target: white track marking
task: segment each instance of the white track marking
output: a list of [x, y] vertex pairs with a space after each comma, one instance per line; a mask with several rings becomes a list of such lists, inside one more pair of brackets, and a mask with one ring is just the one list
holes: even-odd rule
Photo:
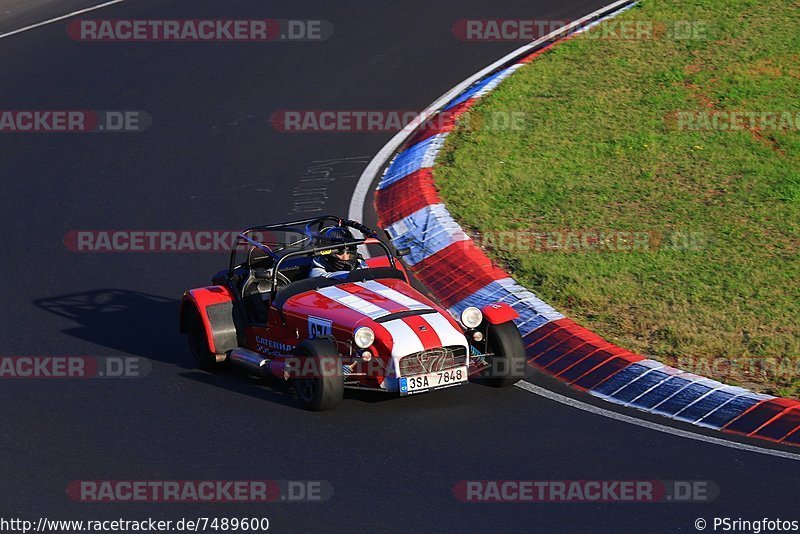
[[618, 0], [579, 19], [566, 26], [515, 50], [471, 76], [447, 92], [429, 106], [413, 121], [394, 136], [372, 159], [361, 175], [352, 196], [348, 215], [351, 220], [364, 221], [364, 207], [369, 190], [381, 168], [403, 142], [413, 133], [417, 126], [426, 120], [448, 102], [457, 96], [475, 82], [505, 64], [533, 49], [542, 43], [582, 25], [588, 20], [602, 12], [630, 2], [628, 0]]
[[[399, 147], [414, 131], [417, 125], [426, 120], [449, 101], [487, 74], [515, 58], [523, 55], [542, 42], [565, 30], [562, 28], [532, 43], [520, 47], [462, 82], [443, 95], [429, 106], [410, 124], [394, 136], [372, 159], [362, 173], [352, 196], [348, 215], [350, 219], [363, 221], [366, 197], [381, 168]], [[596, 407], [555, 393], [523, 381], [516, 386], [554, 401], [598, 415], [682, 437], [742, 450], [795, 460], [800, 460], [800, 455], [743, 444], [677, 429]], [[579, 19], [564, 28], [568, 29], [579, 24], [605, 10], [624, 4], [628, 0], [620, 0]]]
[[80, 10], [64, 15], [50, 19], [14, 30], [6, 33], [0, 34], [0, 39], [8, 37], [33, 29], [56, 22], [70, 18], [74, 16], [104, 8], [119, 3], [126, 1], [124, 0], [113, 0], [91, 7]]
[[735, 449], [793, 460], [800, 461], [800, 454], [791, 453], [778, 450], [768, 449], [695, 433], [688, 431], [667, 426], [612, 411], [579, 401], [556, 393], [535, 385], [523, 380], [517, 383], [516, 387], [556, 402], [597, 415], [634, 425], [689, 439], [713, 444]]

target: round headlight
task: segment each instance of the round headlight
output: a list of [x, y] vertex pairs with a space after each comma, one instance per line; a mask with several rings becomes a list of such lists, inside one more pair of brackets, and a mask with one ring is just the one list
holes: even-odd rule
[[368, 327], [359, 327], [354, 333], [354, 339], [356, 346], [362, 349], [366, 349], [372, 345], [375, 339], [375, 335], [373, 330]]
[[461, 321], [464, 326], [468, 328], [474, 328], [478, 327], [481, 323], [483, 319], [482, 312], [478, 308], [474, 307], [468, 307], [461, 313]]

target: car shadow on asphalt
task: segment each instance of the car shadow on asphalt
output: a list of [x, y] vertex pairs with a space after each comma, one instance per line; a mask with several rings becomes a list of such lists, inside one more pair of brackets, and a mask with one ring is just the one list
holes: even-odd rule
[[118, 289], [99, 289], [89, 291], [39, 299], [33, 303], [41, 309], [75, 322], [77, 326], [64, 329], [64, 334], [118, 351], [187, 368], [194, 368], [186, 342], [178, 331], [179, 300], [162, 297], [137, 291]]
[[[229, 365], [224, 365], [210, 373], [196, 370], [180, 374], [182, 377], [208, 385], [256, 398], [260, 400], [265, 400], [279, 404], [301, 409], [299, 402], [292, 386], [276, 377], [257, 378]], [[350, 400], [367, 403], [377, 403], [389, 400], [394, 396], [386, 393], [361, 390], [344, 389], [344, 401]]]
[[[179, 300], [167, 298], [138, 291], [119, 289], [100, 289], [34, 300], [34, 304], [41, 309], [75, 322], [77, 326], [64, 329], [64, 333], [82, 340], [117, 351], [175, 365], [186, 370], [179, 376], [195, 381], [284, 405], [300, 406], [290, 385], [275, 378], [262, 379], [250, 376], [228, 365], [223, 365], [212, 373], [197, 370], [184, 337], [178, 331]], [[345, 390], [345, 398], [368, 403], [382, 402], [393, 396], [378, 392]]]
[[181, 377], [209, 386], [220, 388], [228, 391], [281, 405], [292, 407], [298, 407], [298, 402], [293, 390], [288, 384], [280, 382], [277, 378], [273, 380], [250, 376], [228, 365], [221, 365], [219, 369], [209, 372], [197, 370], [180, 373]]

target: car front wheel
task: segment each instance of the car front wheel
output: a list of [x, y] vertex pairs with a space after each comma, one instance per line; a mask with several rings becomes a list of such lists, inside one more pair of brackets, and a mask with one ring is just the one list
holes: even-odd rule
[[186, 329], [189, 347], [196, 364], [200, 369], [209, 370], [215, 367], [217, 364], [216, 356], [209, 348], [206, 330], [197, 308], [191, 307], [186, 318]]
[[490, 365], [482, 374], [487, 384], [493, 387], [505, 387], [513, 384], [524, 378], [526, 362], [525, 349], [520, 333], [513, 321], [489, 325], [487, 335], [487, 352], [492, 355], [486, 357]]
[[321, 411], [333, 409], [341, 403], [344, 391], [341, 358], [335, 347], [327, 340], [315, 339], [302, 342], [296, 349], [296, 354], [300, 359], [298, 375], [292, 379], [297, 396], [304, 408], [311, 411]]

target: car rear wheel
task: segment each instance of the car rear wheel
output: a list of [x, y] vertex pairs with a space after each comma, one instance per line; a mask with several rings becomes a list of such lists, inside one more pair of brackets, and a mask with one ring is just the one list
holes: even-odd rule
[[487, 335], [487, 352], [493, 355], [486, 357], [490, 365], [482, 374], [487, 384], [493, 387], [505, 387], [513, 384], [524, 378], [526, 361], [524, 342], [513, 320], [505, 323], [489, 325]]
[[297, 396], [304, 408], [313, 411], [321, 411], [333, 409], [341, 403], [344, 391], [341, 358], [335, 347], [327, 340], [315, 339], [302, 342], [296, 349], [296, 354], [300, 357], [299, 372], [300, 376], [294, 378], [293, 383]]
[[189, 347], [196, 364], [200, 369], [209, 370], [213, 368], [217, 365], [216, 355], [209, 349], [206, 330], [199, 313], [196, 308], [192, 306], [187, 313], [186, 322], [186, 328]]

